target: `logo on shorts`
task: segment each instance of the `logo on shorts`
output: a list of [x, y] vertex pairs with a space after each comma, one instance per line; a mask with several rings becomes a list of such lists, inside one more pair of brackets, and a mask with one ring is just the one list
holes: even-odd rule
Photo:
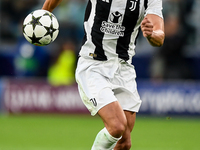
[[91, 98], [90, 100], [96, 108], [97, 104], [97, 103], [95, 98]]

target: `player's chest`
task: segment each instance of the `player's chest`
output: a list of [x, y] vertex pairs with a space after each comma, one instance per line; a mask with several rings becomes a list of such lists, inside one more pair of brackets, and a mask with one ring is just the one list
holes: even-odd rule
[[125, 21], [127, 25], [132, 22], [133, 22], [133, 19], [135, 23], [139, 17], [141, 13], [141, 2], [143, 2], [143, 0], [96, 0], [96, 9], [95, 7], [96, 13], [96, 19], [99, 20], [99, 23], [103, 21], [107, 21], [111, 23], [117, 24], [121, 24]]
[[124, 17], [128, 18], [132, 18], [136, 16], [138, 17], [140, 14], [140, 8], [141, 2], [139, 2], [143, 0], [96, 0], [96, 14], [97, 14], [99, 18], [105, 18], [105, 19], [109, 17], [113, 22], [118, 23], [115, 21], [120, 21], [120, 18], [124, 18]]

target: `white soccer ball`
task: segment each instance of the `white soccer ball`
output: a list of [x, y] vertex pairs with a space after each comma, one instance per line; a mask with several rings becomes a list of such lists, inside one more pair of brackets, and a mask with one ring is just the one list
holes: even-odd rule
[[45, 10], [41, 10], [43, 9], [39, 10], [36, 10], [32, 12], [24, 19], [23, 26], [23, 34], [27, 41], [34, 45], [39, 46], [43, 46], [47, 45], [51, 43], [57, 38], [59, 31], [59, 24], [56, 17], [50, 12]]

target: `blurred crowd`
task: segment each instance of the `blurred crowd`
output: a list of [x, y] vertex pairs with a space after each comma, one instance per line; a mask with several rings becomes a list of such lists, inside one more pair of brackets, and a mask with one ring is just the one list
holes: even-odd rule
[[[84, 11], [86, 6], [87, 0], [64, 0], [53, 12], [59, 21], [60, 29], [58, 38], [50, 45], [43, 47], [34, 46], [28, 43], [23, 36], [22, 31], [22, 26], [24, 18], [31, 12], [37, 9], [41, 9], [44, 0], [1, 0], [0, 3], [0, 77], [28, 77], [47, 78], [53, 85], [63, 85], [72, 84], [74, 81], [74, 73], [78, 54], [84, 32], [83, 27]], [[178, 79], [190, 79], [195, 80], [200, 79], [200, 60], [199, 56], [200, 52], [200, 8], [200, 0], [163, 0], [163, 12], [164, 16], [166, 37], [164, 45], [159, 48], [151, 48], [141, 35], [138, 39], [138, 47], [136, 50], [136, 55], [137, 59], [135, 59], [136, 71], [145, 56], [148, 60], [145, 65], [147, 69], [145, 70], [138, 69], [138, 78], [145, 78], [157, 80]], [[144, 72], [148, 75], [145, 76], [141, 76], [139, 71]]]
[[[151, 70], [151, 77], [154, 79], [195, 79], [195, 73], [193, 70], [193, 65], [191, 61], [188, 57], [193, 53], [194, 49], [198, 47], [198, 43], [199, 41], [198, 37], [199, 35], [198, 31], [200, 27], [200, 22], [197, 21], [196, 15], [200, 15], [200, 11], [196, 8], [199, 6], [199, 1], [191, 0], [163, 0], [163, 9], [165, 28], [165, 36], [166, 34], [164, 45], [155, 52], [152, 58], [150, 70]], [[199, 53], [194, 53], [195, 55]]]

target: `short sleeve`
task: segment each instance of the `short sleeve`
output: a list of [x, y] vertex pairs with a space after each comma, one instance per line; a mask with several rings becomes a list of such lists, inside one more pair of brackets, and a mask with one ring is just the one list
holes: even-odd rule
[[145, 12], [145, 16], [148, 14], [154, 14], [160, 16], [162, 18], [163, 18], [162, 9], [163, 9], [162, 4], [162, 0], [147, 0], [147, 7]]

